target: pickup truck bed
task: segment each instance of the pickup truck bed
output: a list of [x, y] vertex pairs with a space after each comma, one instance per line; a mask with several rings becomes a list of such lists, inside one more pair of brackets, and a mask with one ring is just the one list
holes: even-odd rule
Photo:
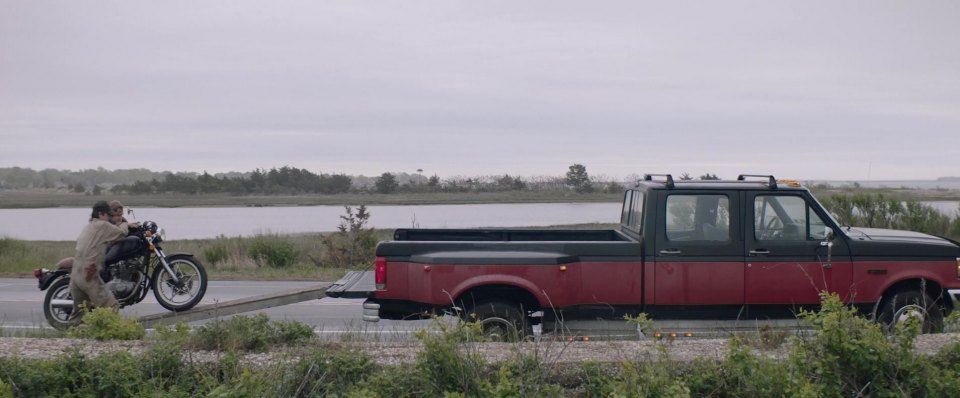
[[507, 242], [528, 241], [580, 241], [609, 242], [630, 241], [631, 239], [614, 230], [541, 230], [519, 229], [397, 229], [394, 234], [394, 241], [473, 241], [477, 242], [498, 241]]

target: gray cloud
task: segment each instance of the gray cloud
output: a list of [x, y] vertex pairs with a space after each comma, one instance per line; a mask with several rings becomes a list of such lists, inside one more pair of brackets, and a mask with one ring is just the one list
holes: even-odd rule
[[960, 13], [958, 2], [838, 2], [810, 3], [783, 2], [663, 3], [645, 2], [378, 2], [161, 2], [126, 1], [87, 3], [4, 0], [0, 6], [0, 165], [39, 168], [144, 168], [219, 172], [288, 165], [325, 171], [368, 175], [421, 168], [442, 175], [500, 174], [559, 175], [573, 162], [585, 163], [591, 173], [618, 176], [651, 171], [705, 173], [771, 172], [796, 178], [930, 178], [957, 174], [960, 108], [960, 29], [953, 18]]

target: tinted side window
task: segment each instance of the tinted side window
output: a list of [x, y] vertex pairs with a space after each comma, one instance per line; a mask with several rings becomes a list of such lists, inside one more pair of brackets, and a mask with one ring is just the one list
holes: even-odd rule
[[622, 210], [622, 215], [620, 221], [621, 225], [629, 225], [629, 217], [631, 206], [632, 199], [633, 197], [634, 191], [629, 190], [625, 192]]
[[684, 195], [679, 194], [667, 196], [666, 233], [667, 239], [673, 241], [728, 241], [730, 236], [730, 216], [729, 199], [724, 195], [713, 194], [691, 195]]
[[645, 197], [644, 193], [640, 192], [635, 192], [633, 203], [633, 207], [631, 212], [630, 221], [630, 226], [635, 230], [639, 232], [642, 228], [643, 217], [644, 201]]
[[755, 217], [754, 228], [756, 240], [817, 240], [825, 238], [825, 223], [816, 213], [812, 211], [802, 197], [778, 195], [764, 195], [755, 197], [754, 207]]

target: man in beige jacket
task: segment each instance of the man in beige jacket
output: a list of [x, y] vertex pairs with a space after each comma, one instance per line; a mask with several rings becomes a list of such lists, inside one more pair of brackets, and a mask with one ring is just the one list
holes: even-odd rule
[[79, 305], [84, 304], [90, 309], [100, 307], [106, 307], [119, 308], [118, 302], [100, 278], [100, 274], [107, 249], [114, 242], [127, 236], [128, 226], [125, 222], [115, 225], [110, 222], [111, 212], [109, 205], [106, 201], [99, 201], [94, 204], [90, 221], [84, 228], [78, 238], [70, 282], [70, 290], [73, 297], [74, 305], [70, 318], [72, 323], [77, 323], [84, 314]]

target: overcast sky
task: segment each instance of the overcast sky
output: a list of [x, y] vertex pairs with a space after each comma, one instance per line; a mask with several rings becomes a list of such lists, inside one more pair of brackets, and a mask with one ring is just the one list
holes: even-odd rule
[[81, 1], [0, 0], [0, 166], [78, 170], [90, 168], [225, 172], [290, 165], [316, 172], [377, 175], [385, 171], [468, 176], [509, 173], [516, 176], [562, 175], [572, 163], [583, 163], [590, 174], [621, 178], [634, 173], [713, 173], [730, 179], [740, 173], [773, 173], [779, 177], [805, 179], [929, 179], [960, 173], [960, 1], [757, 1], [753, 2], [531, 1]]

